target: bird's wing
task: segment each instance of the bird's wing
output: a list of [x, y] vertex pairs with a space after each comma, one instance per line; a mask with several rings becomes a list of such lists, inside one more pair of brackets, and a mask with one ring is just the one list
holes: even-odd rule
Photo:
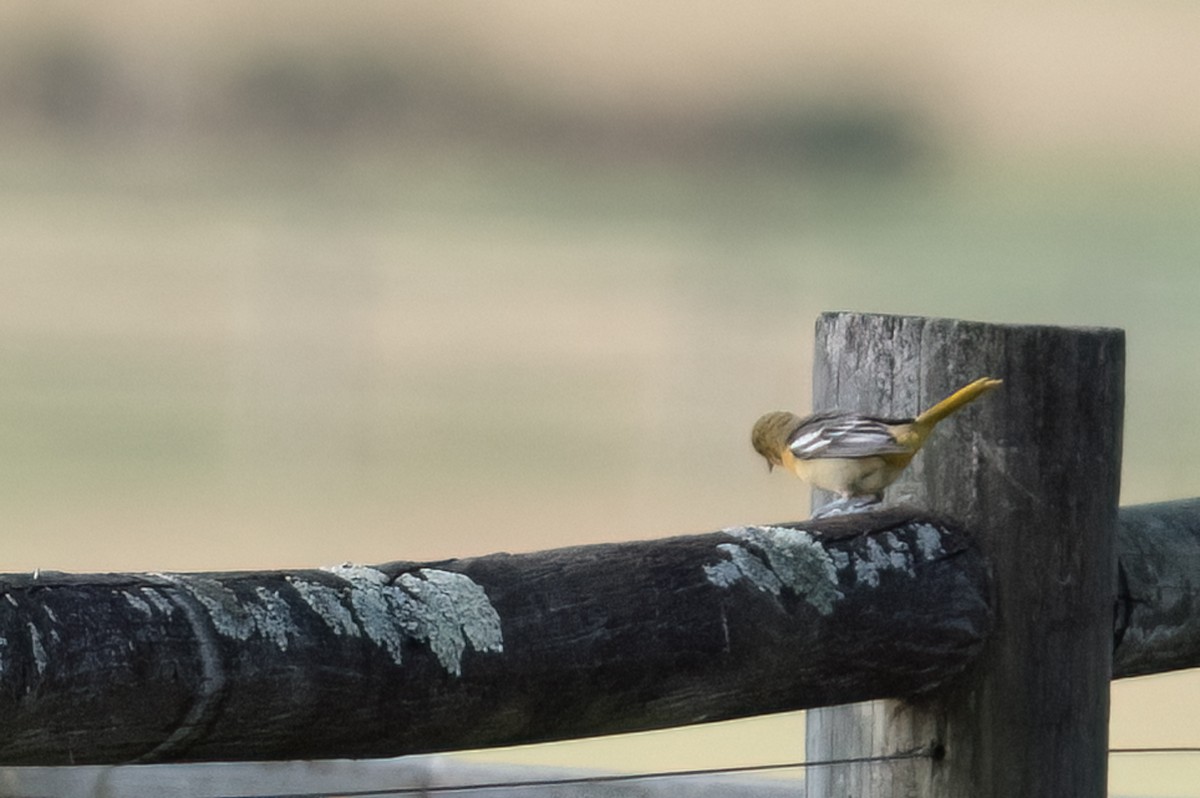
[[909, 453], [911, 449], [899, 443], [892, 434], [889, 426], [906, 423], [899, 420], [894, 421], [864, 416], [852, 413], [821, 413], [809, 417], [791, 434], [788, 447], [797, 459], [840, 458], [858, 458], [889, 454]]

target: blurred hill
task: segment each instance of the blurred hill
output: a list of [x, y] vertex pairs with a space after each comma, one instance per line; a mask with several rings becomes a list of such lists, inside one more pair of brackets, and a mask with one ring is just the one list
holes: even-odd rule
[[738, 4], [666, 2], [579, 7], [546, 1], [475, 4], [356, 2], [331, 13], [272, 0], [248, 7], [226, 1], [182, 7], [140, 1], [98, 5], [69, 0], [52, 4], [9, 2], [0, 13], [0, 132], [93, 135], [135, 142], [150, 138], [259, 136], [327, 142], [466, 139], [533, 149], [572, 148], [619, 157], [645, 150], [674, 153], [761, 150], [814, 160], [872, 158], [891, 163], [934, 149], [958, 152], [1113, 148], [1153, 155], [1192, 155], [1200, 129], [1200, 105], [1190, 100], [1200, 55], [1194, 43], [1200, 12], [1190, 4], [1062, 3], [1009, 9], [932, 1], [898, 9], [887, 4], [795, 4], [774, 0]]

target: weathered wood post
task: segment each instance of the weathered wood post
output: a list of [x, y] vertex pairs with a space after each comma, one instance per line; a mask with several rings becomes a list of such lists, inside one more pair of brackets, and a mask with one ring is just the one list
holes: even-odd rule
[[997, 613], [995, 630], [977, 661], [952, 684], [921, 697], [815, 710], [809, 712], [806, 749], [809, 760], [883, 755], [926, 747], [936, 753], [930, 759], [809, 768], [808, 798], [903, 796], [926, 798], [1102, 798], [1106, 792], [1109, 686], [1113, 666], [1114, 546], [1119, 486], [1123, 400], [1124, 338], [1120, 330], [994, 325], [949, 320], [845, 313], [824, 315], [818, 322], [814, 379], [815, 406], [867, 410], [880, 415], [910, 416], [969, 380], [985, 375], [1004, 378], [1005, 386], [945, 423], [887, 496], [959, 519], [977, 538], [992, 566]]

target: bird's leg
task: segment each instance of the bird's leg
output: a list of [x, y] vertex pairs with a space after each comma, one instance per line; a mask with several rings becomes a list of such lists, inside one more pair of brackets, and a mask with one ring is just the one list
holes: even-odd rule
[[871, 509], [882, 501], [882, 492], [863, 496], [842, 495], [837, 499], [826, 504], [815, 510], [810, 517], [817, 519], [852, 513], [863, 512]]
[[849, 498], [841, 495], [840, 497], [825, 504], [813, 511], [811, 518], [817, 519], [835, 516], [844, 514], [850, 511], [849, 506]]
[[851, 498], [847, 498], [847, 512], [861, 512], [869, 510], [882, 501], [883, 496], [882, 492], [873, 494]]
[[843, 511], [844, 499], [838, 499], [827, 503], [818, 508], [814, 509], [811, 514], [812, 519], [819, 519], [841, 514]]

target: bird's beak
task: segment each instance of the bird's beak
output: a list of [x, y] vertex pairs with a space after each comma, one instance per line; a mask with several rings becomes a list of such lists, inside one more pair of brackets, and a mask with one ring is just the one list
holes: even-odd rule
[[775, 465], [772, 461], [769, 460], [767, 461], [768, 465], [768, 471], [769, 473], [773, 472]]

